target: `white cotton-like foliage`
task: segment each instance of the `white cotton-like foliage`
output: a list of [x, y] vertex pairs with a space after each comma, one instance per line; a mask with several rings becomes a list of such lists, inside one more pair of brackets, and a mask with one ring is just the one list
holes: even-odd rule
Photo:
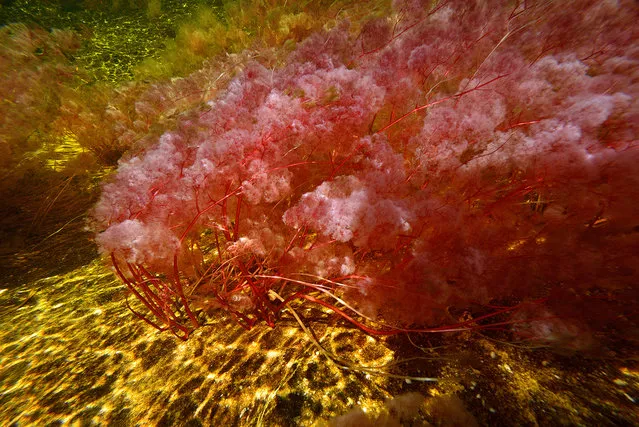
[[333, 257], [322, 258], [315, 261], [313, 268], [314, 268], [313, 273], [317, 276], [327, 278], [338, 276], [346, 276], [355, 273], [355, 262], [351, 256], [331, 256]]
[[358, 228], [361, 217], [368, 204], [368, 193], [354, 176], [338, 177], [334, 182], [324, 182], [313, 191], [302, 196], [297, 206], [284, 214], [284, 222], [291, 226], [298, 227], [305, 225], [309, 225], [319, 230], [324, 234], [340, 242], [350, 241], [354, 235], [354, 231]]
[[248, 202], [252, 204], [257, 204], [263, 201], [267, 203], [273, 203], [279, 201], [290, 192], [290, 172], [284, 170], [277, 173], [269, 174], [267, 170], [254, 173], [249, 180], [243, 181], [242, 186], [242, 194], [246, 197]]
[[330, 182], [324, 182], [313, 191], [305, 194], [301, 197], [299, 203], [284, 214], [283, 220], [288, 225], [298, 228], [306, 225], [318, 230], [323, 234], [340, 242], [352, 241], [357, 246], [385, 247], [396, 238], [399, 233], [408, 233], [411, 228], [410, 221], [414, 218], [414, 214], [409, 211], [408, 207], [397, 201], [380, 197], [374, 190], [375, 182], [371, 182], [372, 187], [368, 187], [355, 177], [351, 176], [341, 176]]
[[135, 264], [156, 263], [170, 263], [179, 248], [179, 239], [161, 224], [145, 224], [138, 220], [126, 220], [115, 224], [96, 236], [96, 241], [104, 254], [117, 253], [124, 255], [125, 261]]

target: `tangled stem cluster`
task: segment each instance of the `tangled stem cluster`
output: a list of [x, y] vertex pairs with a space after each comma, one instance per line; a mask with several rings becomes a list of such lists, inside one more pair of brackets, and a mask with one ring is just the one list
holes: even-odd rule
[[[203, 106], [185, 114], [153, 145], [123, 161], [93, 212], [98, 243], [121, 279], [147, 310], [133, 312], [158, 329], [167, 329], [184, 339], [203, 322], [200, 313], [223, 309], [247, 329], [262, 321], [273, 327], [287, 305], [309, 303], [323, 306], [369, 334], [391, 334], [409, 330], [428, 332], [520, 325], [519, 332], [545, 340], [574, 329], [561, 322], [561, 303], [542, 311], [540, 297], [550, 295], [549, 289], [570, 290], [575, 298], [591, 289], [605, 289], [609, 295], [636, 284], [639, 236], [637, 229], [639, 190], [637, 128], [639, 121], [639, 51], [636, 46], [638, 7], [632, 2], [609, 3], [581, 0], [558, 4], [552, 2], [442, 1], [431, 7], [408, 1], [396, 1], [394, 15], [371, 20], [355, 30], [346, 20], [330, 30], [314, 33], [296, 47], [282, 66], [268, 68], [254, 61]], [[450, 320], [451, 307], [462, 308], [480, 304], [485, 313], [467, 321]], [[505, 298], [530, 302], [497, 308], [491, 302]]]

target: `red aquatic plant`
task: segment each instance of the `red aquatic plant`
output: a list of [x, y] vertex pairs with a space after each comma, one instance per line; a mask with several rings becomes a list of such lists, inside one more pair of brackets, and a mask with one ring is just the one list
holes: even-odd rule
[[[117, 173], [105, 187], [93, 214], [98, 243], [122, 280], [148, 311], [134, 313], [159, 329], [168, 329], [184, 339], [202, 322], [199, 313], [222, 308], [248, 329], [261, 320], [273, 327], [285, 306], [304, 301], [324, 306], [368, 333], [389, 334], [407, 330], [436, 331], [491, 327], [528, 321], [519, 306], [496, 307], [469, 322], [450, 321], [450, 309], [479, 304], [489, 308], [494, 299], [536, 300], [554, 286], [581, 292], [594, 287], [615, 290], [635, 286], [639, 262], [637, 144], [639, 113], [637, 7], [631, 1], [622, 4], [582, 1], [564, 3], [440, 2], [431, 9], [416, 2], [396, 2], [396, 14], [367, 24], [354, 33], [346, 21], [329, 31], [314, 34], [292, 52], [282, 67], [269, 69], [254, 61], [204, 106], [185, 115], [153, 145], [121, 162]], [[502, 316], [519, 310], [519, 317]]]

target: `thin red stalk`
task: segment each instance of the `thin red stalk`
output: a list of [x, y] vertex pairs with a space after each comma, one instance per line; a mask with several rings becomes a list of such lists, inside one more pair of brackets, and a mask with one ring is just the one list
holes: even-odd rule
[[128, 269], [134, 278], [137, 286], [141, 290], [141, 294], [144, 294], [145, 300], [148, 304], [152, 313], [158, 318], [168, 325], [171, 323], [171, 319], [167, 317], [167, 310], [164, 301], [157, 296], [148, 286], [145, 279], [135, 270], [135, 266], [127, 262]]
[[[156, 307], [146, 298], [140, 294], [133, 284], [122, 272], [113, 253], [111, 255], [111, 259], [117, 274], [127, 287], [147, 308], [152, 314], [165, 323], [168, 327], [162, 327], [136, 311], [131, 307], [127, 300], [125, 300], [127, 307], [134, 315], [160, 331], [164, 331], [170, 329], [178, 338], [185, 340], [188, 338], [189, 331], [184, 327], [166, 318], [158, 307]], [[175, 327], [184, 333], [184, 336], [181, 336], [175, 332]]]
[[242, 273], [245, 277], [248, 285], [251, 289], [251, 290], [257, 301], [254, 300], [257, 309], [260, 313], [264, 319], [267, 324], [272, 327], [275, 325], [271, 317], [271, 313], [276, 311], [275, 310], [266, 297], [264, 290], [259, 288], [257, 284], [255, 284], [252, 276], [244, 264], [240, 262], [239, 266]]
[[235, 198], [237, 199], [237, 203], [235, 217], [235, 221], [233, 233], [233, 240], [237, 240], [239, 237], [239, 224], [240, 212], [242, 200], [242, 197], [243, 196], [239, 195]]
[[157, 329], [162, 332], [168, 330], [166, 329], [170, 329], [167, 327], [163, 327], [150, 320], [143, 315], [135, 311], [130, 305], [128, 301], [128, 298], [125, 298], [125, 304], [130, 311], [137, 317], [156, 329]]
[[[363, 57], [380, 51], [388, 46], [407, 32], [418, 25], [423, 22], [443, 7], [448, 1], [444, 0], [428, 12], [427, 15], [406, 27], [398, 33], [395, 34], [395, 29], [393, 29], [393, 34], [389, 40], [383, 45], [375, 49], [368, 51], [363, 52], [358, 58], [359, 59]], [[349, 68], [353, 65], [351, 64], [353, 63], [349, 64]]]
[[285, 299], [281, 306], [284, 307], [289, 302], [294, 299], [301, 298], [321, 305], [329, 309], [342, 317], [360, 329], [372, 335], [388, 336], [397, 334], [403, 332], [402, 330], [379, 330], [371, 328], [364, 324], [356, 320], [343, 311], [331, 304], [327, 302], [309, 295], [299, 292]]
[[155, 277], [142, 265], [138, 264], [137, 268], [141, 270], [148, 279], [150, 282], [154, 283], [157, 288], [161, 291], [162, 291], [175, 295], [175, 292], [161, 280]]
[[[157, 294], [146, 285], [146, 282], [142, 276], [138, 273], [136, 273], [133, 265], [129, 264], [131, 272], [139, 277], [138, 283], [142, 288], [150, 303], [154, 303], [156, 306], [156, 310], [152, 311], [154, 315], [164, 321], [175, 334], [174, 328], [176, 328], [188, 334], [188, 329], [182, 325], [180, 320], [173, 309], [174, 302], [166, 296]], [[169, 291], [167, 295], [175, 295], [174, 291], [167, 288]], [[158, 280], [154, 280], [154, 283], [162, 282]]]
[[141, 295], [130, 281], [122, 272], [118, 264], [114, 253], [112, 253], [111, 256], [112, 263], [115, 269], [116, 273], [134, 295], [152, 312], [155, 314], [155, 310], [153, 306], [148, 302], [146, 298]]
[[496, 77], [484, 83], [477, 85], [471, 89], [468, 89], [453, 95], [442, 98], [436, 101], [431, 102], [415, 108], [396, 119], [391, 122], [382, 128], [375, 132], [376, 134], [381, 133], [403, 120], [412, 114], [416, 114], [418, 112], [429, 108], [452, 99], [458, 99], [467, 94], [473, 91], [478, 90], [492, 83], [501, 78], [508, 76], [508, 74], [503, 74]]
[[227, 201], [225, 198], [220, 205], [221, 209], [221, 213], [223, 226], [223, 233], [228, 243], [229, 242], [233, 240], [233, 239], [230, 232], [229, 231], [228, 226], [229, 224], [227, 210]]
[[187, 314], [194, 328], [199, 327], [199, 323], [190, 308], [183, 291], [179, 276], [178, 261], [177, 252], [174, 256], [174, 283], [176, 287], [176, 290], [181, 302], [184, 307]]
[[190, 222], [180, 238], [180, 242], [181, 244], [188, 233], [196, 223], [200, 216], [212, 209], [216, 206], [222, 206], [221, 203], [224, 203], [228, 198], [237, 193], [240, 188], [241, 187], [237, 187], [233, 192], [227, 194], [220, 199], [210, 204], [205, 208], [196, 214], [194, 218]]

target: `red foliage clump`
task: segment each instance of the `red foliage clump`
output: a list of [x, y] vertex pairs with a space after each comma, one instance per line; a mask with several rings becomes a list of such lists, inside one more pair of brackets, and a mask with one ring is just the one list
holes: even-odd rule
[[[579, 292], [594, 288], [614, 291], [636, 287], [639, 261], [639, 187], [638, 160], [639, 89], [638, 8], [633, 2], [606, 3], [581, 0], [558, 4], [543, 2], [523, 3], [443, 1], [431, 10], [414, 2], [396, 2], [397, 14], [362, 26], [360, 34], [351, 34], [348, 23], [311, 36], [290, 55], [284, 66], [272, 70], [253, 62], [197, 114], [187, 116], [143, 153], [124, 161], [93, 212], [98, 244], [112, 260], [117, 273], [153, 316], [136, 313], [151, 323], [185, 337], [200, 324], [196, 310], [223, 308], [248, 328], [261, 319], [272, 326], [286, 303], [296, 300], [320, 303], [370, 333], [392, 333], [406, 329], [434, 331], [476, 326], [473, 322], [458, 323], [449, 328], [433, 327], [448, 322], [449, 310], [509, 297], [524, 300], [543, 297], [552, 286]], [[383, 320], [386, 326], [371, 327], [365, 319]]]

